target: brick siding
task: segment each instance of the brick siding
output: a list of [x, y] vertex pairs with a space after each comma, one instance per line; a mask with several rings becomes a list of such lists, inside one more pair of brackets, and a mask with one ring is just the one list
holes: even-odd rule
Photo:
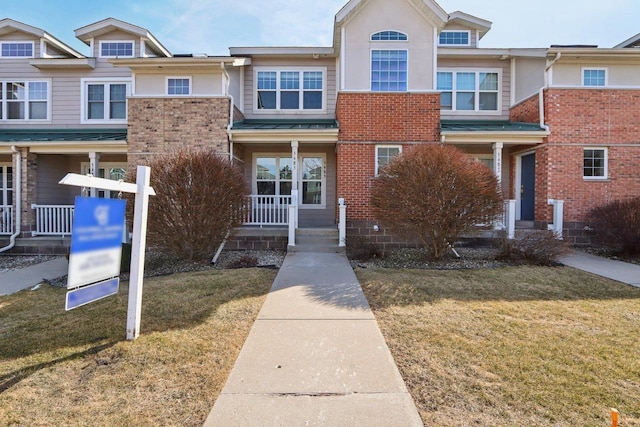
[[229, 100], [225, 98], [130, 98], [128, 112], [128, 162], [130, 168], [137, 164], [145, 164], [155, 155], [186, 147], [209, 148], [220, 154], [228, 154], [228, 137], [226, 131], [229, 119]]
[[515, 122], [534, 123], [538, 123], [540, 119], [539, 102], [539, 95], [535, 94], [510, 108], [510, 121]]

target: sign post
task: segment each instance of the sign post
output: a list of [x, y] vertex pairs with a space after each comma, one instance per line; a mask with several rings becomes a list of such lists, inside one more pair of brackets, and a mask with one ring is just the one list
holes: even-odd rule
[[[144, 268], [144, 261], [145, 257], [148, 203], [149, 196], [157, 194], [150, 185], [150, 168], [146, 166], [137, 166], [136, 184], [127, 183], [77, 174], [68, 174], [59, 182], [60, 184], [92, 188], [97, 188], [114, 191], [134, 193], [135, 198], [131, 264], [127, 322], [127, 340], [134, 340], [139, 336]], [[94, 294], [93, 290], [87, 290], [81, 295], [77, 295], [76, 299], [81, 302], [89, 298], [88, 294]], [[105, 281], [104, 288], [112, 288], [114, 284], [110, 281]], [[102, 285], [99, 283], [94, 286]]]

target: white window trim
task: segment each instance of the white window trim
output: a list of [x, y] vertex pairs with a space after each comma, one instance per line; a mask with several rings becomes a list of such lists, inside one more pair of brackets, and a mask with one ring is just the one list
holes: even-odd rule
[[[452, 91], [454, 95], [457, 91], [455, 88], [455, 74], [460, 72], [465, 73], [476, 73], [476, 89], [474, 90], [475, 96], [475, 110], [459, 110], [455, 109], [456, 99], [455, 95], [452, 98], [452, 110], [441, 110], [441, 114], [452, 115], [502, 115], [502, 103], [503, 91], [502, 87], [503, 81], [502, 69], [484, 68], [480, 69], [476, 68], [438, 68], [436, 74], [436, 82], [437, 80], [437, 73], [444, 72], [450, 72], [454, 74], [453, 87]], [[480, 73], [498, 73], [497, 110], [480, 110], [479, 99], [480, 90], [479, 87], [480, 83], [479, 76]], [[446, 91], [440, 90], [437, 91], [441, 93]]]
[[[438, 36], [437, 41], [438, 39], [438, 46], [447, 47], [470, 47], [471, 45], [471, 32], [467, 30], [443, 30]], [[440, 35], [444, 33], [466, 33], [468, 36], [468, 43], [466, 44], [441, 44], [440, 41]]]
[[[23, 123], [27, 122], [32, 123], [50, 123], [52, 119], [52, 79], [32, 79], [16, 78], [12, 79], [10, 78], [0, 80], [0, 91], [3, 95], [2, 99], [0, 99], [0, 104], [1, 116], [0, 123]], [[28, 95], [28, 87], [25, 91], [26, 93], [25, 101], [25, 119], [7, 119], [7, 112], [6, 85], [8, 83], [13, 83], [15, 82], [24, 83], [26, 84], [32, 82], [42, 82], [47, 83], [47, 117], [44, 119], [29, 119], [28, 103], [30, 102]]]
[[399, 144], [385, 144], [381, 145], [376, 145], [375, 148], [375, 176], [379, 176], [379, 149], [382, 148], [399, 148], [399, 152], [398, 155], [402, 155], [403, 150], [403, 146]]
[[584, 161], [584, 151], [589, 150], [604, 150], [604, 176], [584, 176], [584, 163], [582, 166], [583, 180], [588, 181], [605, 181], [609, 179], [608, 174], [608, 164], [609, 160], [608, 155], [608, 147], [596, 146], [590, 147], [592, 146], [584, 146], [583, 149], [583, 163]]
[[[88, 93], [87, 88], [89, 84], [126, 84], [127, 90], [127, 99], [131, 96], [132, 80], [131, 78], [81, 78], [81, 124], [127, 124], [128, 116], [128, 100], [127, 103], [127, 111], [124, 119], [88, 119], [88, 110], [87, 99]], [[108, 105], [109, 100], [105, 98], [105, 106]], [[107, 110], [105, 107], [105, 113]]]
[[[408, 43], [409, 41], [409, 36], [406, 32], [398, 30], [390, 29], [384, 29], [386, 30], [381, 30], [371, 33], [369, 39], [371, 43]], [[394, 32], [402, 34], [406, 36], [408, 40], [373, 40], [373, 35], [384, 32]]]
[[[410, 79], [410, 53], [408, 48], [401, 49], [392, 47], [383, 48], [379, 46], [370, 49], [369, 58], [369, 91], [375, 93], [406, 93], [412, 91], [409, 85]], [[407, 76], [406, 81], [407, 88], [403, 91], [374, 91], [372, 88], [373, 81], [372, 80], [372, 68], [373, 52], [374, 50], [381, 51], [390, 51], [394, 50], [399, 51], [405, 51], [407, 55], [407, 67], [406, 72]]]
[[[298, 162], [298, 174], [297, 179], [299, 195], [298, 200], [298, 207], [302, 209], [326, 209], [327, 186], [326, 182], [327, 170], [326, 171], [327, 165], [326, 154], [322, 153], [299, 153], [297, 160]], [[303, 157], [321, 157], [323, 162], [323, 174], [321, 182], [322, 193], [321, 196], [321, 204], [302, 204], [303, 197], [302, 196], [303, 191], [302, 178], [302, 161]], [[291, 158], [291, 153], [281, 152], [282, 153], [264, 152], [255, 152], [252, 157], [251, 190], [253, 195], [257, 194], [257, 158], [262, 157]], [[279, 182], [279, 179], [275, 181]]]
[[[36, 53], [35, 42], [31, 41], [19, 40], [4, 40], [0, 42], [0, 59], [14, 60], [19, 59], [28, 59], [36, 57]], [[32, 47], [32, 56], [2, 56], [2, 45], [6, 44], [30, 44]]]
[[[167, 76], [165, 79], [165, 92], [164, 92], [166, 96], [175, 97], [180, 97], [191, 96], [193, 93], [193, 87], [192, 76]], [[187, 94], [169, 94], [169, 81], [171, 80], [175, 80], [177, 79], [184, 80], [188, 80], [189, 86], [189, 93]]]
[[[255, 67], [254, 71], [253, 96], [253, 111], [255, 114], [268, 115], [278, 115], [323, 114], [327, 112], [327, 67]], [[301, 96], [300, 108], [296, 110], [292, 109], [280, 109], [280, 96], [280, 72], [300, 72], [301, 82], [303, 82], [303, 72], [322, 72], [322, 80], [323, 84], [322, 95], [322, 109], [304, 109], [302, 99], [304, 91], [303, 86], [300, 87], [300, 98]], [[276, 109], [258, 109], [258, 72], [277, 72], [276, 93]]]
[[[608, 67], [581, 67], [581, 74], [580, 78], [581, 82], [581, 86], [587, 88], [603, 88], [608, 87], [608, 83], [609, 74]], [[586, 85], [585, 82], [584, 74], [586, 70], [591, 71], [604, 71], [604, 86]]]
[[[7, 168], [13, 168], [13, 164], [6, 162], [0, 162], [0, 206], [13, 206], [13, 200], [8, 200], [9, 198], [8, 196], [9, 192], [13, 192], [14, 188], [8, 186], [8, 173]], [[3, 205], [3, 200], [5, 200], [5, 196], [7, 199], [7, 203]], [[15, 175], [13, 178], [15, 182]], [[14, 172], [12, 169], [12, 175]]]
[[[135, 58], [135, 51], [136, 45], [135, 40], [100, 40], [98, 50], [98, 58]], [[107, 43], [109, 44], [118, 43], [130, 43], [132, 46], [132, 54], [130, 55], [116, 56], [118, 55], [102, 55], [102, 46]]]

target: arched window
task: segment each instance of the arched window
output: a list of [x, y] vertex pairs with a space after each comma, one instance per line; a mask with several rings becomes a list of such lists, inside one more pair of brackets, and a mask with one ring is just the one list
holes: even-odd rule
[[395, 31], [383, 31], [372, 34], [371, 41], [407, 41], [408, 39], [407, 34], [401, 32]]

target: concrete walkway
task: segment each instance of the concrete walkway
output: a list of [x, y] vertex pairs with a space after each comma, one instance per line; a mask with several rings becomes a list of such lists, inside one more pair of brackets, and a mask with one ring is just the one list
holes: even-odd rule
[[640, 287], [640, 265], [613, 260], [606, 258], [593, 255], [578, 251], [574, 251], [573, 253], [561, 259], [560, 262], [567, 266], [585, 271], [607, 278], [631, 285], [631, 286]]
[[4, 295], [8, 295], [36, 285], [40, 283], [45, 279], [50, 280], [66, 275], [68, 271], [68, 260], [64, 257], [60, 257], [52, 260], [18, 269], [0, 273], [0, 296]]
[[422, 426], [421, 419], [402, 379], [346, 256], [341, 254], [299, 252], [287, 255], [226, 383], [204, 425], [208, 426]]

